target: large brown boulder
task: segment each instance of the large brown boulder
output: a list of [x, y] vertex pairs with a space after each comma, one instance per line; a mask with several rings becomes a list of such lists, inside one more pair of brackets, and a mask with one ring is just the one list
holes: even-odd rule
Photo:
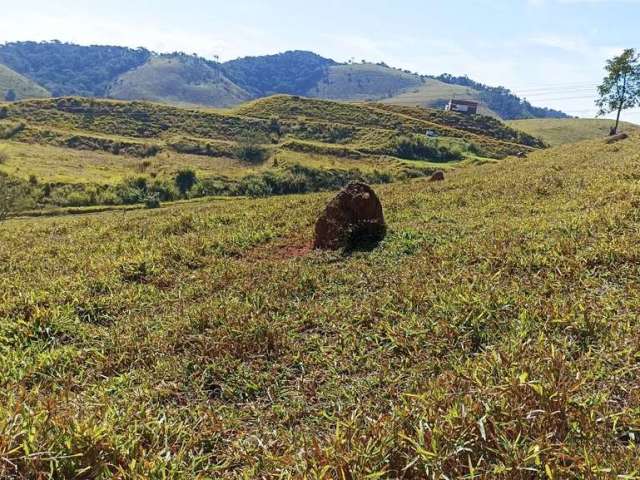
[[445, 180], [445, 176], [443, 171], [442, 170], [438, 170], [431, 175], [430, 181], [434, 182], [437, 181], [443, 181]]
[[353, 182], [341, 191], [327, 206], [324, 212], [316, 223], [315, 232], [314, 248], [325, 250], [336, 250], [342, 248], [356, 248], [375, 244], [384, 238], [386, 230], [382, 206], [375, 192], [367, 185], [363, 183]]

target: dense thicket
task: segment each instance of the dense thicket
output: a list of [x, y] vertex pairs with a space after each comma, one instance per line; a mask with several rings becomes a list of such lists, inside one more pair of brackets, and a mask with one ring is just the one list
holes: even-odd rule
[[0, 62], [35, 81], [49, 90], [53, 96], [77, 95], [82, 96], [104, 96], [108, 85], [120, 75], [145, 63], [152, 54], [144, 48], [134, 49], [111, 46], [82, 46], [54, 41], [55, 42], [17, 42], [0, 45]]
[[534, 107], [526, 100], [524, 100], [515, 95], [508, 89], [502, 86], [496, 87], [492, 87], [475, 81], [466, 76], [454, 76], [446, 73], [434, 78], [440, 81], [450, 84], [465, 86], [471, 88], [480, 92], [481, 101], [485, 103], [492, 110], [497, 113], [505, 120], [512, 120], [532, 118], [568, 118], [568, 115], [560, 111], [542, 107]]

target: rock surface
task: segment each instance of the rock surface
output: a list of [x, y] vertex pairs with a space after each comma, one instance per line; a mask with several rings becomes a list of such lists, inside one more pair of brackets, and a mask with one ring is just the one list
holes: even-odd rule
[[353, 182], [341, 191], [327, 206], [325, 210], [316, 223], [315, 232], [314, 249], [335, 250], [342, 248], [355, 248], [376, 243], [383, 239], [386, 233], [386, 228], [382, 205], [374, 191], [367, 185], [363, 183]]
[[445, 176], [443, 171], [439, 170], [432, 174], [430, 181], [443, 181], [445, 180]]

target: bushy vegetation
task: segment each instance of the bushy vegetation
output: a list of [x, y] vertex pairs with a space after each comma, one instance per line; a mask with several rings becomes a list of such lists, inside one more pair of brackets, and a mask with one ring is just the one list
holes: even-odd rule
[[178, 171], [173, 179], [151, 179], [145, 176], [131, 177], [113, 185], [83, 184], [58, 184], [38, 181], [35, 177], [30, 181], [26, 182], [4, 176], [5, 181], [20, 187], [12, 190], [12, 208], [5, 213], [17, 213], [38, 208], [57, 207], [87, 207], [92, 206], [149, 205], [155, 202], [169, 202], [181, 199], [191, 199], [210, 196], [248, 196], [257, 197], [314, 192], [340, 189], [351, 181], [363, 181], [374, 184], [389, 183], [393, 181], [431, 175], [434, 169], [428, 166], [422, 168], [408, 167], [394, 171], [364, 171], [356, 168], [348, 169], [315, 168], [298, 164], [294, 164], [255, 173], [249, 173], [238, 178], [230, 178], [223, 176], [204, 176], [199, 179], [192, 169], [183, 169]]
[[196, 173], [190, 169], [181, 169], [177, 174], [175, 180], [176, 185], [179, 191], [183, 196], [187, 194], [196, 183], [197, 179]]
[[6, 149], [0, 146], [0, 165], [4, 164], [5, 163], [9, 160], [9, 155], [6, 150]]
[[258, 131], [248, 131], [242, 133], [238, 138], [234, 153], [237, 159], [253, 164], [259, 164], [264, 162], [269, 158], [270, 152], [269, 148], [264, 145], [270, 143], [269, 138], [265, 135]]
[[12, 178], [0, 171], [0, 221], [6, 219], [11, 213], [26, 209], [33, 208], [36, 204], [36, 200], [28, 183]]
[[394, 145], [393, 154], [401, 158], [413, 160], [427, 160], [435, 162], [446, 162], [460, 160], [465, 157], [460, 149], [453, 149], [444, 145], [440, 145], [437, 139], [432, 139], [422, 136], [414, 135], [397, 137]]
[[[385, 132], [424, 134], [428, 130], [432, 130], [443, 137], [461, 138], [477, 145], [489, 156], [498, 158], [532, 148], [538, 148], [544, 145], [542, 141], [524, 133], [520, 134], [500, 123], [478, 116], [466, 121], [459, 120], [460, 115], [443, 112], [430, 112], [420, 108], [394, 110], [396, 107], [376, 104], [349, 104], [287, 96], [276, 96], [243, 105], [235, 110], [238, 115], [266, 119], [278, 116], [285, 131], [299, 138], [328, 141], [327, 136], [330, 128], [345, 127], [340, 134], [350, 135], [352, 143], [358, 143], [358, 137], [366, 136], [371, 141], [373, 134], [385, 138]], [[380, 153], [384, 151], [381, 145], [387, 139], [375, 142]], [[368, 144], [365, 149], [371, 153], [376, 150]], [[491, 127], [483, 130], [484, 125]]]
[[418, 181], [376, 187], [389, 225], [386, 239], [372, 252], [309, 253], [315, 219], [335, 193], [261, 199], [217, 199], [154, 210], [119, 211], [90, 216], [11, 220], [0, 225], [0, 363], [0, 477], [47, 478], [410, 478], [633, 478], [638, 472], [640, 401], [638, 394], [639, 294], [638, 136], [611, 146], [601, 141], [532, 153], [525, 162], [518, 158], [454, 172], [443, 184]]

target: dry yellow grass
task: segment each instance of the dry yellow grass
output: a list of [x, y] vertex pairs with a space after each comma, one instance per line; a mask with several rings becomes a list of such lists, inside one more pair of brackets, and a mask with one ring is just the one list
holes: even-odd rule
[[6, 221], [0, 225], [0, 474], [36, 478], [341, 478], [635, 478], [639, 472], [640, 396], [638, 377], [640, 310], [640, 135], [609, 146], [598, 140], [453, 172], [438, 185], [420, 180], [379, 187], [390, 231], [384, 242], [371, 251], [300, 256], [288, 254], [311, 239], [313, 222], [332, 194], [203, 202], [150, 211], [104, 213], [90, 216]]

